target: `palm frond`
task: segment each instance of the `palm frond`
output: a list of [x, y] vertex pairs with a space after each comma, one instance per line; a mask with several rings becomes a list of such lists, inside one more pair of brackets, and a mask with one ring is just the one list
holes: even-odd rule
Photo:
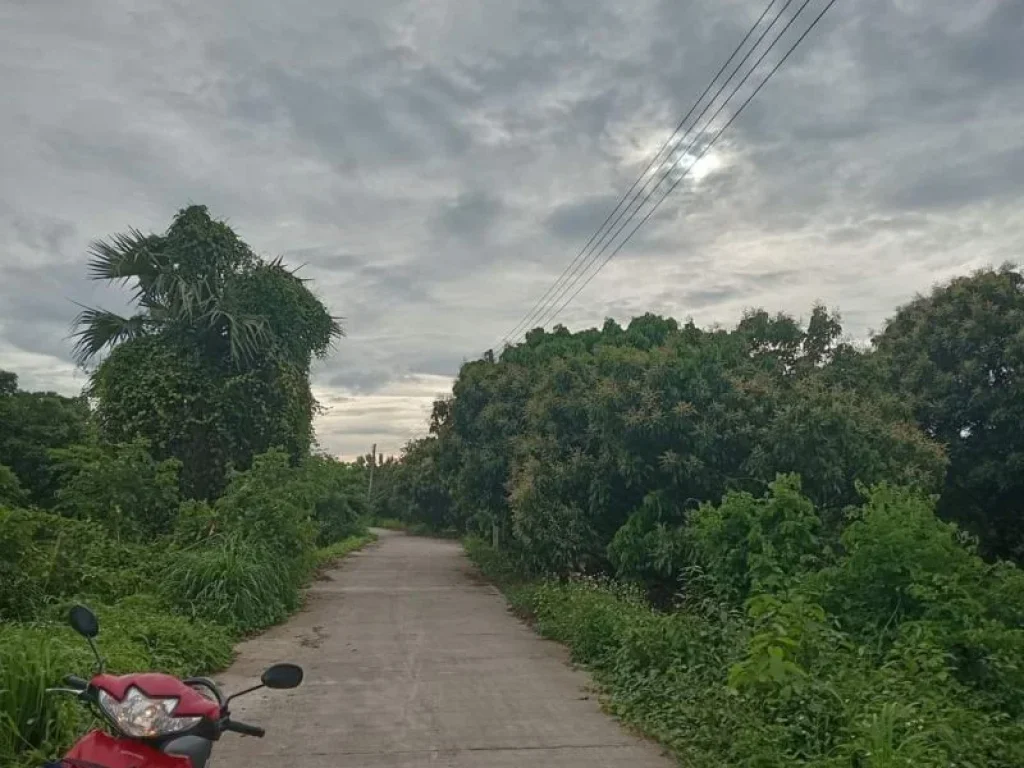
[[265, 317], [233, 313], [222, 308], [212, 301], [203, 316], [202, 323], [207, 331], [228, 338], [231, 363], [238, 365], [248, 365], [275, 353], [275, 341], [271, 333], [268, 321]]
[[147, 333], [148, 317], [140, 314], [127, 318], [105, 310], [84, 307], [74, 321], [75, 331], [72, 335], [76, 340], [72, 353], [79, 364], [84, 364], [106, 347], [113, 347], [122, 342], [141, 337]]
[[90, 279], [126, 282], [134, 277], [138, 279], [142, 285], [156, 278], [159, 273], [159, 261], [156, 247], [160, 238], [150, 235], [145, 235], [133, 228], [126, 233], [115, 234], [108, 240], [97, 240], [92, 243], [88, 251], [90, 258], [87, 269]]

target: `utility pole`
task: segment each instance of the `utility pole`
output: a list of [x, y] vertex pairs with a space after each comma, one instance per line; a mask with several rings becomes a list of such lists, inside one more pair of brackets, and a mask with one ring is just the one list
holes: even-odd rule
[[376, 444], [373, 444], [370, 456], [369, 477], [368, 482], [367, 499], [368, 507], [372, 502], [373, 479], [374, 473], [374, 469], [377, 461]]

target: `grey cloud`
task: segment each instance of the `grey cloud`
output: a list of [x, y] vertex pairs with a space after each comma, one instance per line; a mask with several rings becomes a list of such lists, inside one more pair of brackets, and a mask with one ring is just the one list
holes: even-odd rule
[[469, 354], [456, 351], [438, 351], [431, 349], [411, 356], [409, 366], [410, 370], [420, 373], [441, 376], [455, 377], [465, 362], [471, 358]]
[[[66, 329], [76, 309], [69, 299], [120, 308], [124, 297], [83, 280], [82, 257], [89, 240], [131, 227], [160, 231], [187, 201], [207, 203], [261, 254], [286, 256], [344, 320], [349, 334], [314, 379], [332, 413], [318, 425], [322, 440], [340, 452], [364, 452], [373, 434], [387, 435], [395, 450], [424, 423], [434, 383], [417, 396], [387, 394], [424, 374], [448, 376], [511, 328], [576, 254], [675, 124], [764, 5], [763, 0], [677, 2], [673, 0], [491, 1], [466, 6], [394, 0], [268, 2], [175, 4], [84, 1], [75, 4], [7, 3], [0, 31], [0, 80], [9, 96], [0, 115], [0, 350], [33, 351], [71, 371]], [[745, 305], [804, 313], [817, 298], [840, 308], [854, 333], [879, 324], [895, 305], [947, 275], [1019, 255], [1024, 168], [1024, 5], [1012, 0], [866, 0], [840, 4], [715, 147], [722, 166], [697, 182], [687, 181], [559, 319], [574, 327], [651, 310], [731, 324]]]
[[371, 394], [379, 391], [389, 382], [394, 380], [396, 375], [394, 371], [386, 368], [378, 369], [356, 368], [346, 368], [340, 372], [332, 374], [326, 379], [328, 384], [333, 387], [337, 387], [360, 394]]
[[503, 203], [492, 194], [482, 190], [461, 193], [455, 200], [444, 202], [434, 220], [434, 227], [439, 236], [448, 236], [478, 240], [489, 231], [503, 211]]
[[557, 237], [567, 239], [581, 239], [581, 247], [615, 208], [622, 195], [617, 197], [601, 195], [587, 198], [578, 202], [568, 203], [558, 207], [548, 215], [544, 222], [547, 229]]
[[947, 208], [956, 207], [982, 200], [992, 200], [1019, 196], [1024, 174], [1024, 145], [967, 160], [955, 156], [946, 158], [947, 162], [940, 163], [892, 189], [885, 199], [890, 206], [907, 209]]

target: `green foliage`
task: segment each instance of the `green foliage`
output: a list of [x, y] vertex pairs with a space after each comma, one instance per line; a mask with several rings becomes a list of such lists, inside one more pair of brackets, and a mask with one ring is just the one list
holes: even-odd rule
[[168, 336], [180, 343], [201, 348], [204, 357], [250, 366], [268, 354], [296, 365], [308, 366], [310, 354], [323, 356], [341, 329], [299, 279], [278, 261], [262, 262], [225, 222], [212, 220], [205, 206], [194, 205], [179, 211], [165, 235], [143, 235], [135, 230], [92, 244], [89, 268], [92, 279], [134, 284], [134, 298], [141, 311], [131, 318], [121, 318], [103, 310], [87, 309], [79, 316], [76, 349], [80, 362], [86, 362], [104, 349], [147, 336]]
[[[160, 587], [164, 596], [183, 613], [230, 626], [247, 634], [278, 622], [299, 606], [299, 588], [314, 568], [322, 563], [324, 549], [339, 556], [356, 541], [364, 542], [359, 499], [363, 490], [353, 477], [353, 469], [323, 457], [311, 457], [294, 469], [283, 451], [271, 451], [254, 458], [251, 470], [233, 475], [223, 495], [211, 505], [195, 503], [184, 505], [176, 536], [187, 548], [173, 557]], [[329, 548], [340, 541], [338, 551]]]
[[435, 404], [430, 437], [409, 445], [400, 461], [383, 466], [374, 500], [375, 514], [486, 535], [497, 525], [503, 545], [516, 550], [519, 561], [535, 573], [615, 573], [644, 584], [662, 603], [677, 589], [686, 545], [674, 533], [687, 512], [733, 491], [762, 494], [780, 473], [799, 473], [803, 491], [822, 512], [824, 534], [832, 536], [846, 506], [859, 501], [858, 483], [888, 482], [936, 491], [946, 467], [942, 449], [914, 427], [907, 403], [885, 390], [868, 354], [840, 342], [839, 318], [816, 306], [806, 327], [788, 316], [751, 312], [732, 330], [705, 330], [648, 315], [634, 320], [625, 330], [610, 320], [601, 330], [529, 332], [525, 343], [462, 367], [451, 398]]
[[78, 595], [112, 601], [139, 590], [146, 577], [139, 569], [141, 563], [159, 560], [158, 554], [138, 545], [127, 545], [112, 539], [104, 528], [94, 523], [68, 519], [36, 510], [0, 508], [0, 621], [29, 620], [55, 600]]
[[220, 494], [230, 468], [247, 469], [253, 456], [279, 445], [296, 461], [309, 454], [316, 403], [309, 386], [310, 359], [324, 356], [342, 329], [303, 281], [277, 261], [264, 263], [224, 223], [212, 220], [202, 205], [181, 210], [164, 236], [132, 233], [94, 244], [91, 268], [93, 278], [133, 284], [139, 314], [128, 319], [89, 309], [79, 318], [78, 353], [86, 361], [108, 346], [112, 350], [92, 374], [90, 391], [97, 401], [97, 416], [103, 438], [111, 442], [128, 442], [140, 437], [149, 441], [157, 459], [176, 458], [182, 462], [182, 488], [188, 497], [208, 499]]
[[682, 526], [684, 518], [677, 508], [663, 499], [660, 494], [652, 493], [646, 497], [641, 505], [617, 531], [608, 547], [609, 559], [619, 579], [636, 581], [653, 591], [660, 583], [673, 588], [683, 574], [690, 560], [690, 548]]
[[0, 505], [7, 506], [22, 506], [28, 502], [28, 494], [23, 488], [17, 476], [10, 468], [0, 463]]
[[314, 506], [314, 518], [319, 525], [317, 541], [320, 547], [361, 534], [364, 530], [367, 508], [365, 492], [367, 479], [363, 469], [353, 464], [342, 464], [329, 458], [313, 456], [304, 463], [303, 469], [319, 490]]
[[700, 565], [723, 600], [738, 604], [752, 593], [780, 591], [788, 587], [795, 577], [822, 563], [823, 544], [818, 535], [821, 523], [812, 503], [800, 493], [800, 479], [796, 476], [782, 476], [771, 484], [764, 498], [756, 499], [748, 493], [734, 492], [726, 495], [720, 506], [705, 505], [691, 518], [690, 531], [696, 565]]
[[[1021, 367], [1024, 362], [1024, 273], [1008, 267], [955, 280], [901, 309], [867, 350], [844, 342], [838, 316], [816, 306], [805, 325], [786, 315], [751, 310], [733, 329], [703, 329], [650, 315], [573, 334], [564, 327], [529, 331], [523, 343], [463, 366], [450, 398], [435, 403], [429, 438], [410, 445], [400, 460], [387, 466], [373, 502], [376, 514], [400, 514], [407, 524], [439, 518], [467, 533], [467, 551], [544, 633], [565, 642], [607, 688], [610, 709], [671, 745], [685, 764], [713, 766], [1016, 766], [1024, 763], [1024, 571], [998, 557], [1024, 558]], [[484, 543], [497, 528], [501, 552]]]
[[[64, 748], [86, 723], [80, 707], [41, 692], [69, 671], [86, 671], [90, 660], [87, 647], [62, 624], [72, 599], [93, 603], [101, 620], [103, 650], [114, 671], [163, 670], [181, 675], [214, 671], [229, 662], [233, 640], [282, 620], [300, 603], [300, 588], [316, 568], [326, 565], [372, 540], [363, 534], [332, 541], [329, 534], [341, 526], [334, 517], [340, 494], [357, 489], [361, 499], [365, 488], [352, 485], [353, 468], [319, 457], [293, 468], [282, 451], [256, 457], [251, 470], [233, 476], [224, 495], [212, 503], [191, 501], [183, 504], [173, 534], [156, 536], [150, 546], [119, 541], [100, 523], [28, 509], [0, 509], [0, 646], [0, 762], [28, 766]], [[138, 446], [112, 447], [101, 461], [140, 461], [141, 469], [158, 467], [135, 454]], [[90, 448], [68, 453], [63, 460], [85, 461], [81, 473], [97, 454]], [[139, 487], [157, 493], [159, 472], [152, 471]]]
[[[84, 398], [69, 398], [48, 392], [26, 392], [17, 390], [17, 377], [11, 373], [0, 371], [3, 383], [0, 387], [0, 465], [5, 465], [15, 474], [21, 487], [28, 495], [31, 502], [44, 506], [52, 505], [58, 482], [52, 468], [51, 450], [91, 441], [94, 431], [89, 419], [89, 410]], [[9, 486], [10, 481], [0, 480], [0, 487]], [[0, 489], [1, 502], [4, 491]]]
[[130, 285], [137, 314], [126, 318], [96, 308], [79, 315], [76, 352], [82, 363], [107, 353], [91, 373], [87, 399], [18, 391], [16, 375], [0, 371], [0, 764], [28, 767], [60, 752], [87, 723], [82, 709], [69, 700], [43, 695], [64, 673], [89, 669], [87, 647], [63, 625], [68, 607], [73, 600], [95, 605], [103, 628], [102, 647], [113, 671], [165, 670], [180, 675], [215, 671], [231, 660], [231, 644], [242, 635], [280, 621], [299, 605], [301, 587], [319, 567], [365, 543], [365, 469], [310, 454], [315, 403], [308, 378], [313, 357], [323, 357], [342, 330], [307, 284], [279, 261], [261, 261], [224, 222], [213, 221], [201, 205], [182, 210], [162, 236], [130, 232], [93, 245], [89, 267], [92, 278]]
[[180, 462], [174, 459], [157, 462], [151, 457], [143, 441], [120, 445], [82, 445], [51, 451], [55, 470], [60, 478], [60, 488], [56, 494], [55, 512], [64, 516], [101, 523], [113, 537], [145, 540], [170, 532], [176, 521], [179, 503], [178, 493]]
[[248, 471], [234, 474], [222, 496], [213, 504], [218, 516], [229, 530], [236, 531], [247, 539], [257, 542], [271, 554], [281, 558], [285, 567], [296, 562], [314, 550], [318, 526], [313, 516], [320, 489], [311, 482], [307, 472], [296, 471], [290, 466], [289, 457], [281, 451], [273, 450], [255, 457], [252, 468]]
[[452, 499], [445, 480], [445, 457], [441, 452], [442, 444], [434, 437], [408, 443], [405, 450], [405, 461], [389, 460], [374, 468], [375, 476], [375, 493], [371, 503], [371, 510], [376, 518], [401, 520], [407, 527], [409, 523], [419, 522], [428, 530], [442, 530], [452, 525]]
[[875, 341], [890, 386], [910, 399], [916, 416], [925, 433], [947, 446], [951, 463], [938, 510], [945, 518], [955, 520], [980, 537], [984, 551], [993, 556], [1024, 558], [1024, 417], [1024, 273], [1007, 265], [999, 270], [983, 270], [971, 276], [958, 278], [899, 309]]
[[247, 634], [279, 622], [298, 606], [298, 591], [287, 570], [280, 568], [271, 551], [251, 538], [234, 535], [204, 547], [178, 553], [171, 561], [161, 580], [160, 589], [177, 610], [188, 616], [204, 619], [228, 626], [240, 633]]
[[[835, 548], [825, 547], [820, 517], [794, 477], [780, 477], [762, 499], [733, 491], [718, 506], [704, 505], [678, 525], [681, 545], [671, 553], [675, 571], [683, 576], [681, 598], [670, 613], [651, 609], [636, 590], [593, 577], [525, 584], [514, 554], [495, 551], [479, 539], [467, 539], [467, 552], [544, 634], [568, 645], [575, 660], [587, 665], [606, 692], [608, 709], [670, 746], [684, 765], [813, 766], [817, 768], [966, 765], [1011, 768], [1024, 758], [1024, 715], [1020, 671], [1024, 657], [1024, 574], [1012, 564], [985, 564], [962, 532], [935, 517], [932, 499], [918, 492], [881, 485], [850, 513]], [[646, 523], [615, 539], [613, 559], [629, 562], [636, 530], [657, 533], [657, 505], [649, 498]]]

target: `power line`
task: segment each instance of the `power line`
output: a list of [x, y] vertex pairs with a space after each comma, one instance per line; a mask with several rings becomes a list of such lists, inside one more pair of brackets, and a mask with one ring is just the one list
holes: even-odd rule
[[[526, 315], [502, 338], [501, 342], [511, 341], [524, 325], [528, 331], [529, 323], [535, 318], [537, 310], [550, 294], [573, 268], [627, 199], [641, 181], [656, 164], [664, 151], [673, 141], [697, 107], [758, 27], [778, 0], [770, 0], [760, 15], [741, 40], [686, 114], [637, 178], [576, 256]], [[751, 52], [757, 47], [763, 36], [752, 47]], [[636, 195], [627, 206], [627, 210], [636, 199]], [[677, 142], [682, 143], [689, 131]], [[614, 227], [618, 220], [610, 225]]]
[[552, 316], [549, 320], [561, 313], [604, 267], [629, 241], [654, 213], [665, 199], [669, 196], [693, 167], [714, 145], [727, 128], [733, 123], [796, 49], [816, 26], [838, 0], [830, 0], [824, 8], [755, 89], [744, 101], [737, 110], [716, 134], [679, 178], [675, 181], [647, 214], [639, 222], [586, 280]]
[[[640, 203], [607, 239], [603, 238], [603, 244], [598, 251], [596, 246], [583, 265], [570, 280], [562, 286], [541, 316], [540, 325], [542, 326], [562, 310], [551, 311], [564, 295], [574, 287], [586, 272], [614, 242], [619, 235], [639, 213], [658, 189], [686, 156], [725, 108], [739, 89], [750, 77], [768, 54], [806, 8], [811, 0], [805, 0], [779, 34], [772, 40], [751, 69], [747, 71], [738, 84], [685, 149], [665, 171]], [[786, 12], [794, 0], [788, 0], [761, 33], [752, 47], [733, 70], [698, 116], [679, 144], [689, 135], [756, 50]], [[627, 210], [651, 182], [649, 178], [631, 202]], [[625, 209], [613, 223], [612, 228], [622, 219]]]

